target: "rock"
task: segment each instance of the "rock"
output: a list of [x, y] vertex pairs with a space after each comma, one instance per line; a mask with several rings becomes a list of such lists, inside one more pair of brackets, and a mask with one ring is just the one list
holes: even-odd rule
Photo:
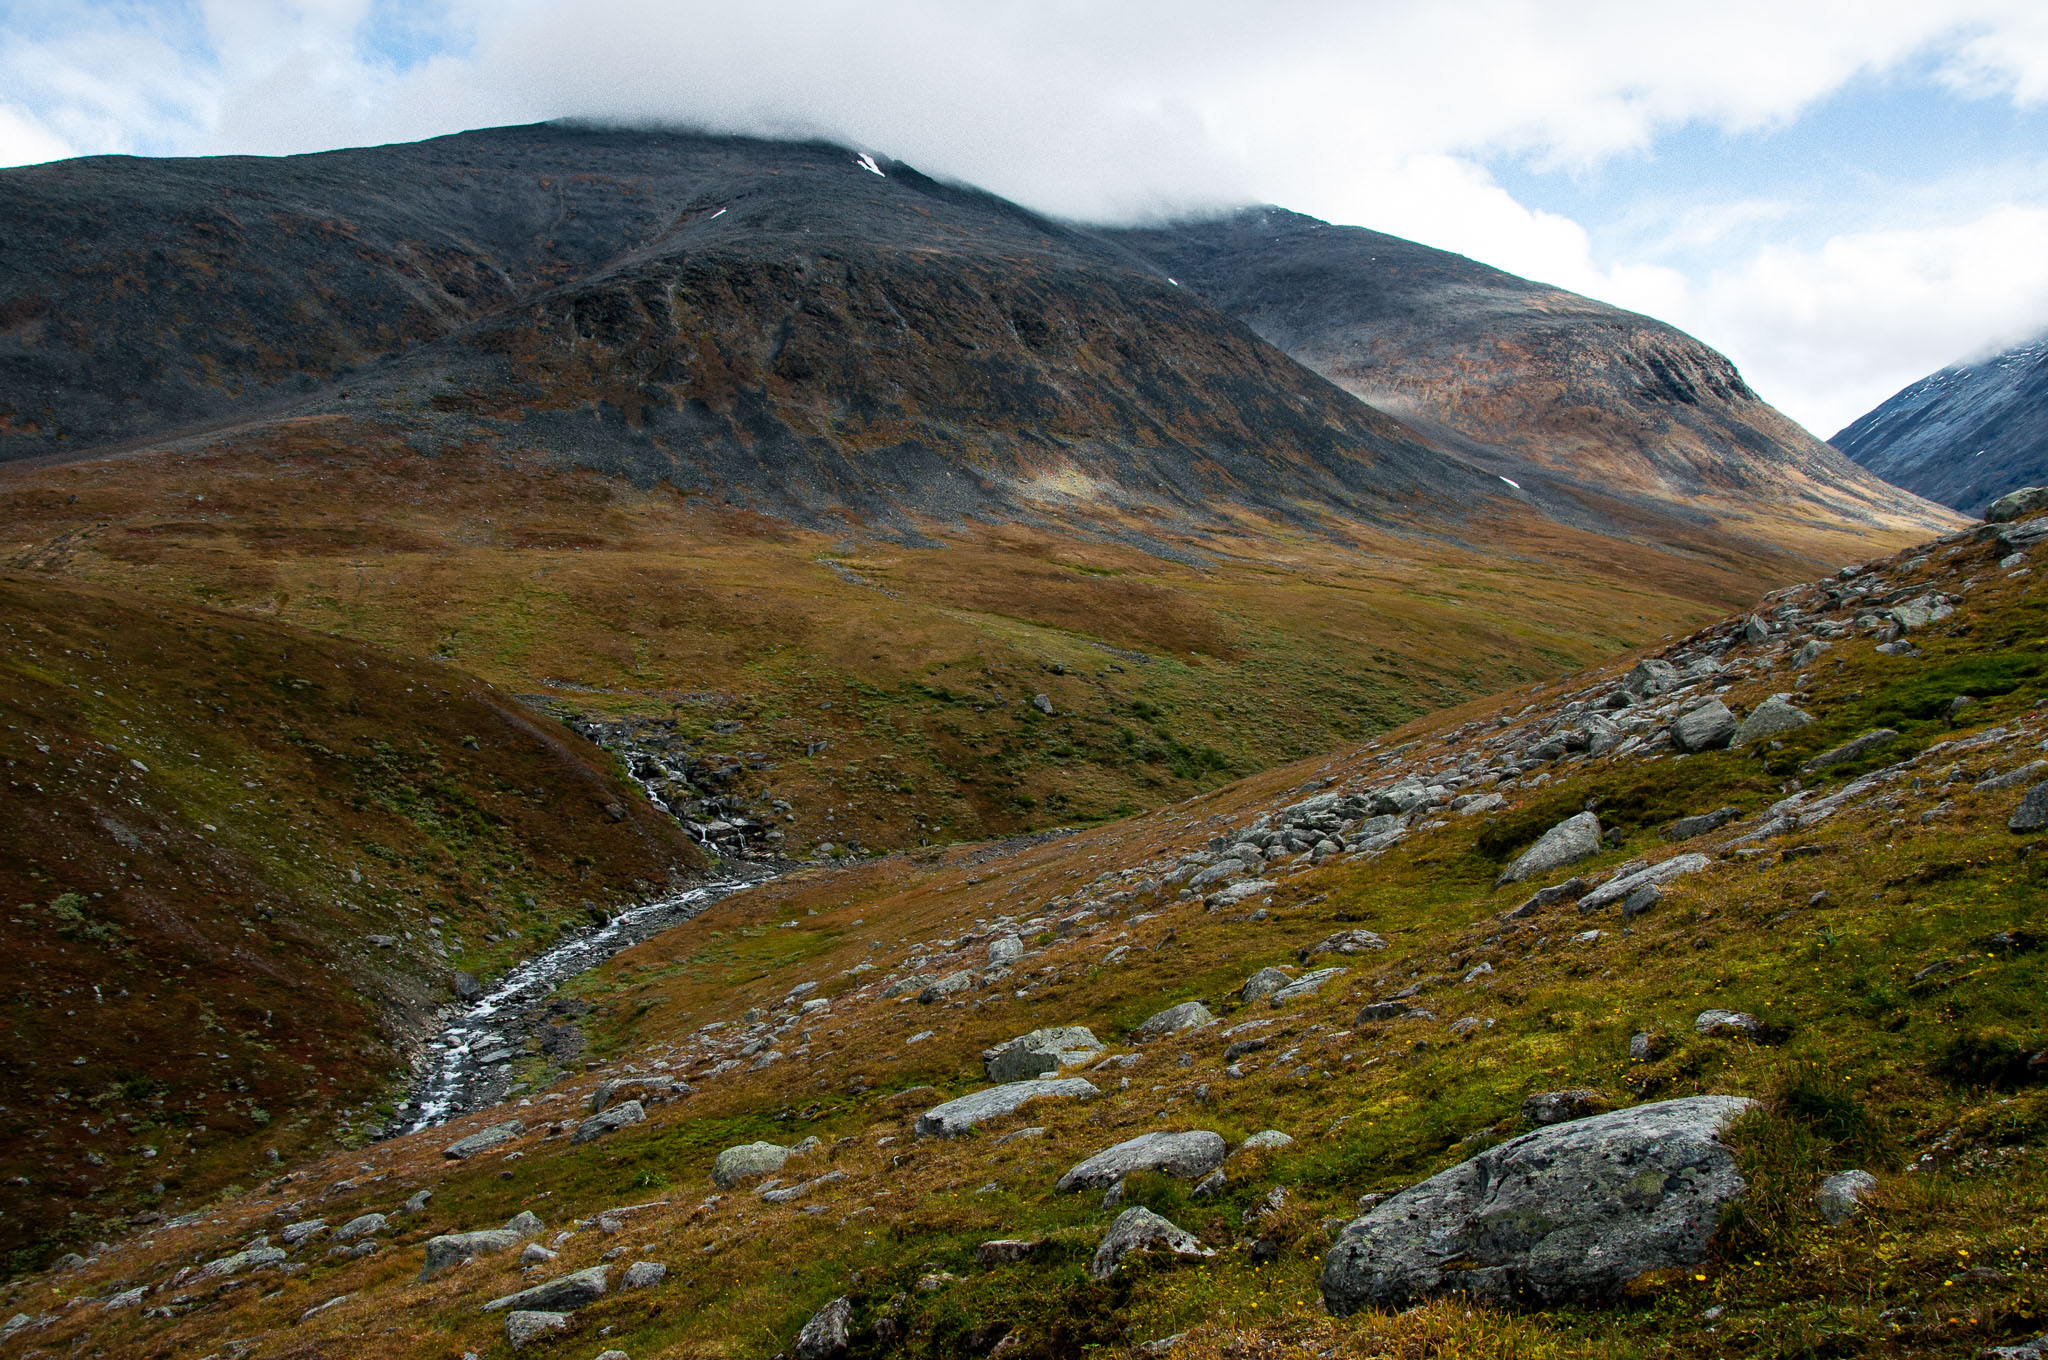
[[459, 970], [452, 973], [451, 986], [454, 993], [459, 1000], [466, 1002], [473, 1002], [484, 996], [484, 989], [479, 979], [469, 972]]
[[1007, 966], [1021, 960], [1025, 952], [1024, 944], [1018, 936], [1012, 934], [999, 937], [989, 944], [987, 954], [989, 964], [994, 967]]
[[1860, 1169], [1852, 1169], [1833, 1174], [1824, 1179], [1815, 1196], [1815, 1203], [1822, 1215], [1831, 1226], [1839, 1227], [1861, 1211], [1861, 1202], [1876, 1191], [1879, 1184], [1873, 1175]]
[[1998, 775], [1988, 777], [1973, 784], [1972, 792], [1999, 791], [2034, 784], [2048, 774], [2048, 761], [2035, 760]]
[[790, 1148], [766, 1142], [756, 1142], [724, 1149], [715, 1160], [711, 1177], [720, 1188], [730, 1188], [743, 1180], [780, 1171], [791, 1154]]
[[1581, 898], [1578, 903], [1580, 913], [1590, 913], [1618, 901], [1625, 901], [1629, 896], [1645, 886], [1662, 886], [1679, 877], [1703, 871], [1711, 866], [1713, 861], [1704, 854], [1688, 853], [1671, 857], [1630, 874], [1619, 875]]
[[1552, 827], [1534, 844], [1505, 869], [1496, 881], [1496, 886], [1519, 881], [1560, 868], [1598, 853], [1601, 848], [1602, 829], [1596, 815], [1590, 812], [1581, 812]]
[[1054, 707], [1048, 695], [1043, 693], [1035, 693], [1031, 700], [1032, 706], [1045, 716], [1054, 716]]
[[1104, 1046], [1085, 1026], [1040, 1028], [983, 1051], [985, 1070], [990, 1080], [1004, 1082], [1030, 1079], [1056, 1073], [1063, 1067], [1085, 1062], [1103, 1050]]
[[1056, 1191], [1065, 1192], [1109, 1186], [1136, 1172], [1153, 1170], [1184, 1179], [1204, 1177], [1223, 1163], [1226, 1147], [1223, 1137], [1211, 1131], [1195, 1130], [1183, 1132], [1154, 1132], [1144, 1134], [1096, 1153], [1071, 1168], [1057, 1181]]
[[403, 1212], [410, 1214], [417, 1214], [423, 1212], [433, 1197], [433, 1191], [429, 1189], [422, 1189], [407, 1199], [402, 1207]]
[[1283, 1209], [1287, 1196], [1286, 1187], [1277, 1185], [1270, 1188], [1266, 1194], [1245, 1209], [1241, 1215], [1241, 1226], [1249, 1227]]
[[970, 989], [975, 983], [974, 974], [964, 970], [943, 977], [933, 982], [919, 993], [917, 1000], [922, 1004], [931, 1004], [962, 991]]
[[1288, 1001], [1304, 996], [1312, 995], [1328, 982], [1349, 972], [1345, 967], [1330, 967], [1308, 973], [1272, 994], [1269, 1003], [1276, 1007]]
[[[2048, 1360], [2048, 1332], [2040, 1336], [2016, 1345], [1986, 1348], [1978, 1352], [1979, 1360]], [[1916, 1311], [1908, 1321], [1919, 1321], [1919, 1315]], [[1896, 1310], [1904, 1313], [1912, 1310]]]
[[147, 1286], [138, 1286], [115, 1294], [104, 1303], [103, 1308], [108, 1311], [120, 1310], [140, 1305], [148, 1293]]
[[2008, 493], [1994, 500], [1985, 510], [1984, 517], [1987, 523], [2008, 523], [2048, 509], [2048, 487], [2026, 487]]
[[1604, 1093], [1594, 1089], [1579, 1088], [1567, 1090], [1537, 1093], [1526, 1097], [1521, 1108], [1522, 1119], [1533, 1125], [1546, 1126], [1583, 1118], [1607, 1111], [1611, 1105]]
[[1215, 1016], [1200, 1001], [1187, 1001], [1154, 1014], [1132, 1031], [1130, 1038], [1136, 1043], [1190, 1029], [1203, 1027], [1214, 1023]]
[[1623, 690], [1628, 694], [1639, 697], [1653, 696], [1677, 687], [1682, 681], [1677, 668], [1665, 661], [1651, 658], [1641, 661], [1626, 674], [1621, 682]]
[[1247, 1005], [1274, 993], [1291, 984], [1293, 979], [1288, 973], [1277, 967], [1267, 967], [1261, 969], [1245, 982], [1240, 992], [1240, 998]]
[[334, 1230], [333, 1239], [338, 1242], [346, 1242], [381, 1232], [387, 1224], [386, 1216], [379, 1213], [369, 1213], [354, 1218]]
[[1742, 630], [1743, 640], [1753, 645], [1767, 642], [1771, 636], [1769, 626], [1758, 615], [1752, 614], [1747, 619]]
[[1181, 1257], [1212, 1257], [1215, 1253], [1202, 1247], [1198, 1239], [1168, 1220], [1141, 1206], [1124, 1210], [1114, 1222], [1095, 1253], [1090, 1266], [1090, 1276], [1099, 1281], [1109, 1279], [1126, 1255], [1134, 1251], [1162, 1249]]
[[622, 1350], [614, 1349], [609, 1349], [598, 1354], [595, 1360], [630, 1360], [628, 1353]]
[[852, 1311], [851, 1300], [842, 1296], [832, 1300], [810, 1318], [799, 1333], [795, 1348], [795, 1360], [836, 1360], [846, 1354], [849, 1344], [849, 1327]]
[[1733, 714], [1720, 699], [1710, 699], [1690, 709], [1670, 724], [1670, 733], [1673, 741], [1682, 751], [1694, 753], [1726, 747], [1738, 731], [1738, 722]]
[[1303, 960], [1323, 954], [1356, 954], [1387, 949], [1387, 941], [1371, 930], [1355, 929], [1335, 933], [1298, 952]]
[[624, 1272], [620, 1284], [621, 1289], [634, 1289], [651, 1287], [662, 1283], [667, 1277], [668, 1267], [662, 1263], [647, 1261], [637, 1261], [630, 1264]]
[[424, 1244], [425, 1261], [418, 1280], [424, 1282], [444, 1270], [466, 1259], [509, 1249], [535, 1235], [542, 1229], [541, 1221], [529, 1212], [521, 1212], [500, 1229], [441, 1235], [430, 1239]]
[[643, 1104], [675, 1094], [688, 1094], [691, 1088], [665, 1076], [633, 1076], [608, 1079], [600, 1083], [589, 1098], [588, 1109], [591, 1114], [603, 1113], [621, 1100], [629, 1097], [640, 1100]]
[[1196, 1184], [1190, 1192], [1190, 1198], [1198, 1200], [1209, 1198], [1221, 1193], [1227, 1188], [1229, 1181], [1225, 1172], [1220, 1169], [1211, 1173]]
[[481, 1309], [486, 1312], [503, 1310], [564, 1312], [593, 1303], [606, 1293], [608, 1266], [598, 1265], [486, 1302]]
[[522, 1251], [519, 1260], [521, 1266], [536, 1265], [544, 1265], [557, 1259], [560, 1254], [538, 1243], [529, 1242]]
[[1621, 913], [1624, 921], [1631, 920], [1655, 907], [1662, 899], [1662, 890], [1654, 884], [1646, 884], [1637, 888], [1622, 902]]
[[1290, 1136], [1277, 1130], [1269, 1130], [1258, 1132], [1246, 1138], [1232, 1155], [1263, 1150], [1275, 1150], [1293, 1145], [1295, 1140]]
[[1886, 746], [1897, 740], [1899, 734], [1895, 729], [1879, 728], [1813, 757], [1800, 766], [1802, 773], [1812, 773], [1855, 760], [1869, 752]]
[[1792, 663], [1796, 671], [1805, 669], [1821, 656], [1832, 649], [1832, 643], [1815, 639], [1805, 642], [1794, 655]]
[[444, 1156], [452, 1160], [462, 1160], [482, 1153], [517, 1138], [525, 1131], [525, 1126], [517, 1119], [494, 1125], [458, 1140], [444, 1149]]
[[1730, 745], [1740, 747], [1761, 740], [1766, 740], [1811, 724], [1814, 718], [1791, 703], [1789, 695], [1779, 694], [1773, 696], [1755, 707], [1736, 730]]
[[629, 1100], [583, 1120], [577, 1127], [571, 1139], [573, 1144], [587, 1143], [618, 1129], [644, 1121], [646, 1117], [644, 1108], [639, 1100]]
[[506, 1318], [506, 1335], [511, 1346], [516, 1350], [548, 1332], [566, 1330], [569, 1320], [563, 1313], [546, 1311], [513, 1311]]
[[1699, 1014], [1695, 1021], [1695, 1031], [1698, 1035], [1713, 1037], [1745, 1037], [1759, 1040], [1765, 1032], [1762, 1022], [1754, 1014], [1716, 1009], [1710, 1009]]
[[2048, 780], [2029, 789], [2008, 821], [2008, 829], [2014, 832], [2032, 832], [2048, 828]]
[[1721, 808], [1709, 813], [1682, 818], [1668, 825], [1662, 833], [1665, 839], [1674, 841], [1688, 839], [1711, 832], [1739, 818], [1741, 814], [1739, 809], [1731, 806]]
[[914, 1126], [915, 1137], [956, 1137], [968, 1132], [982, 1122], [1013, 1113], [1032, 1101], [1051, 1098], [1089, 1099], [1101, 1093], [1094, 1085], [1081, 1077], [1009, 1083], [984, 1089], [942, 1104], [919, 1115]]
[[807, 1196], [815, 1190], [848, 1179], [845, 1171], [833, 1170], [813, 1179], [794, 1185], [771, 1189], [764, 1186], [759, 1193], [764, 1201], [772, 1203], [788, 1203]]
[[991, 1269], [998, 1265], [1020, 1262], [1032, 1255], [1040, 1246], [1040, 1241], [1027, 1239], [999, 1239], [983, 1242], [978, 1246], [976, 1254], [977, 1265], [984, 1269]]
[[1217, 908], [1234, 905], [1250, 898], [1269, 894], [1278, 886], [1276, 881], [1262, 878], [1243, 881], [1231, 885], [1211, 895], [1208, 900], [1212, 906]]
[[1611, 1297], [1644, 1272], [1702, 1262], [1723, 1207], [1747, 1189], [1718, 1132], [1753, 1102], [1726, 1096], [1701, 1096], [1650, 1104], [1545, 1127], [1492, 1148], [1388, 1199], [1348, 1225], [1326, 1259], [1321, 1285], [1327, 1307], [1341, 1317], [1367, 1307], [1400, 1307], [1431, 1295], [1457, 1293], [1499, 1303], [1543, 1303]]
[[1591, 889], [1592, 883], [1585, 878], [1575, 877], [1561, 883], [1540, 889], [1527, 900], [1502, 915], [1502, 919], [1523, 919], [1534, 914], [1542, 908], [1560, 901], [1576, 900]]
[[288, 1248], [295, 1247], [325, 1231], [326, 1223], [322, 1217], [297, 1221], [287, 1225], [279, 1233], [280, 1241]]

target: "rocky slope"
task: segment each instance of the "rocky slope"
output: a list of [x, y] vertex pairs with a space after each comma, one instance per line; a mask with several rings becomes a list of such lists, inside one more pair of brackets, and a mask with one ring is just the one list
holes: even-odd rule
[[1959, 1355], [2034, 1338], [2048, 1309], [2034, 1258], [2047, 1216], [2039, 835], [2048, 828], [2048, 679], [2037, 645], [2048, 616], [2036, 573], [2048, 517], [1971, 531], [1794, 589], [1650, 653], [1512, 692], [1125, 822], [1028, 842], [934, 850], [775, 882], [631, 951], [576, 986], [599, 1067], [450, 1128], [298, 1168], [178, 1225], [135, 1232], [8, 1291], [10, 1348], [120, 1356], [249, 1349], [303, 1355], [488, 1353], [509, 1343], [531, 1354], [1069, 1355], [1091, 1345], [1177, 1355]]
[[1913, 383], [1833, 436], [1831, 443], [1868, 470], [1908, 490], [1970, 514], [1980, 514], [1990, 502], [2011, 491], [2048, 482], [2048, 336], [1977, 362], [1951, 366]]

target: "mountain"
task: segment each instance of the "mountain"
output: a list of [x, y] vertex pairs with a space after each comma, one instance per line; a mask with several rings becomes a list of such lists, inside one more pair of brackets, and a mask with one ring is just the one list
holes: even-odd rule
[[1981, 361], [1947, 367], [1907, 387], [1837, 433], [1830, 442], [1865, 468], [1910, 491], [1974, 516], [2007, 491], [2048, 483], [2048, 337], [2041, 337]]
[[1115, 238], [1331, 382], [1482, 466], [1600, 523], [1683, 510], [1728, 519], [1731, 528], [1753, 515], [1884, 524], [1922, 514], [1917, 502], [1862, 471], [1757, 397], [1727, 358], [1669, 325], [1438, 250], [1362, 228], [1339, 226], [1267, 206], [1217, 218], [1112, 233]]

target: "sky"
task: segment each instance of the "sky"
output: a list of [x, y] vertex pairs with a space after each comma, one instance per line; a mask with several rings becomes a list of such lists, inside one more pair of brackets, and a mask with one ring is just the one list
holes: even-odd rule
[[1581, 0], [1261, 0], [957, 0], [718, 0], [0, 0], [0, 166], [89, 154], [286, 154], [563, 117], [834, 138], [1080, 221], [1130, 222], [1261, 202], [1394, 233], [1666, 319], [1731, 355], [1760, 394], [1824, 437], [1923, 374], [2048, 330], [2048, 4], [2041, 0], [1725, 0], [1711, 8]]

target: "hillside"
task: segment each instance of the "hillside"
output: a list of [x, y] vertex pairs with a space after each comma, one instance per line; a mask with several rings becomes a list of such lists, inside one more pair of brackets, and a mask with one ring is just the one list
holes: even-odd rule
[[[1386, 736], [1098, 829], [798, 872], [632, 950], [578, 982], [597, 1067], [449, 1127], [303, 1166], [182, 1222], [131, 1232], [66, 1270], [9, 1286], [10, 1353], [384, 1355], [502, 1354], [513, 1335], [528, 1355], [1072, 1355], [1088, 1347], [1171, 1356], [1959, 1356], [2037, 1336], [2048, 1313], [2035, 1261], [2048, 1204], [2043, 1168], [2041, 828], [2048, 826], [2043, 601], [2033, 567], [2048, 519], [1973, 531], [1770, 597], [1659, 649], [1430, 717]], [[1531, 1293], [1498, 1302], [1499, 1253], [1582, 1212], [1586, 1195], [1563, 1195], [1473, 1236], [1406, 1308], [1358, 1306], [1342, 1264], [1392, 1239], [1444, 1170], [1628, 1122], [1607, 1107], [1653, 1120], [1681, 1108], [1729, 1111], [1682, 1173], [1636, 1175], [1611, 1212], [1639, 1216], [1696, 1193], [1722, 1195], [1639, 1276], [1597, 1273], [1643, 1249], [1565, 1230], [1523, 1266]], [[1060, 1091], [961, 1131], [951, 1098], [991, 1087], [998, 1042], [1056, 1025]], [[1121, 1258], [1097, 1253], [1107, 1229], [1147, 1224], [1140, 1207], [1180, 1228], [1174, 1247]], [[1079, 1163], [1147, 1131], [1179, 1135], [1115, 1173]], [[513, 1117], [495, 1149], [453, 1161], [441, 1149]], [[1822, 1181], [1851, 1168], [1867, 1174], [1827, 1203], [1815, 1203]]]
[[1774, 520], [1885, 524], [1926, 523], [1924, 507], [1854, 466], [1757, 397], [1726, 357], [1666, 324], [1400, 238], [1269, 207], [1218, 218], [1114, 233], [1116, 239], [1342, 389], [1544, 498], [1623, 533], [1643, 531], [1644, 516], [1681, 510], [1719, 521], [1724, 532], [1772, 536]]
[[450, 1001], [457, 969], [490, 976], [538, 941], [702, 872], [705, 858], [673, 822], [658, 816], [593, 746], [467, 675], [270, 622], [0, 573], [0, 702], [6, 782], [0, 789], [0, 891], [8, 911], [0, 979], [0, 1254], [13, 1272], [156, 1206], [193, 1204], [344, 1141], [357, 1143], [385, 1125], [391, 1090]]
[[1990, 502], [2011, 491], [2048, 481], [2048, 337], [2028, 342], [1978, 362], [1951, 366], [1915, 382], [1838, 432], [1830, 442], [1868, 470], [1897, 485], [1968, 514], [1980, 514]]

